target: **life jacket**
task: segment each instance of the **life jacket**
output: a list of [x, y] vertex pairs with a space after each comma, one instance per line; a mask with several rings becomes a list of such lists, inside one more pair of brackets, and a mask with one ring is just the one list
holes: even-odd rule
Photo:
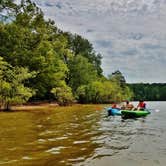
[[115, 108], [117, 108], [117, 106], [118, 105], [114, 104], [110, 107]]
[[143, 102], [140, 102], [138, 105], [138, 107], [143, 108], [147, 107], [145, 106], [147, 105]]

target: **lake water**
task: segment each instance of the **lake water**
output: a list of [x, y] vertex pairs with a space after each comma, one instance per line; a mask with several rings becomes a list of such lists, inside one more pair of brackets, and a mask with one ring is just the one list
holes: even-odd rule
[[85, 166], [112, 166], [116, 165], [121, 166], [166, 166], [166, 102], [147, 102], [147, 107], [160, 110], [159, 112], [154, 110], [150, 112], [153, 112], [145, 118], [140, 118], [136, 120], [132, 119], [128, 119], [124, 120], [117, 116], [115, 117], [107, 117], [106, 111], [101, 110], [102, 106], [88, 105], [75, 106], [71, 107], [52, 108], [48, 110], [37, 110], [26, 112], [12, 112], [8, 113], [0, 112], [0, 165], [7, 166], [63, 166], [68, 165]]

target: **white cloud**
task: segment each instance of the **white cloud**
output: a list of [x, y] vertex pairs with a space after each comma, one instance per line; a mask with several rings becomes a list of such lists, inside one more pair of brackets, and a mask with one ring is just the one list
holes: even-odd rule
[[43, 10], [47, 17], [56, 21], [56, 23], [61, 29], [82, 35], [90, 40], [94, 45], [95, 49], [103, 55], [102, 67], [103, 67], [105, 75], [110, 73], [117, 69], [120, 69], [126, 77], [128, 82], [166, 82], [166, 10], [166, 0], [100, 0], [80, 0], [82, 1], [74, 0], [34, 0]]

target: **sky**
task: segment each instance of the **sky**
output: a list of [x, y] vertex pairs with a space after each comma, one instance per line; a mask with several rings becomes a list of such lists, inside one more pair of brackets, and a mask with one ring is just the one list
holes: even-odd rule
[[152, 83], [157, 82], [166, 83], [166, 0], [32, 0], [44, 11], [46, 18], [52, 19], [60, 29], [81, 35], [89, 40], [93, 45], [96, 52], [101, 53], [103, 57], [102, 62], [102, 67], [104, 75], [106, 76], [119, 69], [125, 77], [127, 82], [131, 83], [142, 82], [147, 82]]

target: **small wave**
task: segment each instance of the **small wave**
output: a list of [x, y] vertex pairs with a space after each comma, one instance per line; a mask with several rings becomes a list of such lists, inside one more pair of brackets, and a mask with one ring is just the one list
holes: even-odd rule
[[47, 130], [39, 134], [39, 136], [44, 136], [45, 135], [54, 133], [56, 131], [53, 131]]
[[46, 151], [46, 152], [54, 154], [60, 154], [60, 150], [66, 148], [62, 146], [58, 146], [60, 147], [54, 147]]
[[32, 160], [32, 158], [28, 156], [25, 156], [21, 158], [24, 160]]
[[68, 159], [68, 161], [73, 162], [80, 162], [85, 160], [85, 158], [83, 157], [77, 157], [79, 158], [72, 159]]
[[11, 160], [9, 161], [0, 161], [0, 165], [8, 164], [13, 163], [19, 161], [17, 160]]
[[90, 141], [74, 141], [73, 144], [83, 144], [88, 142]]
[[54, 142], [54, 141], [67, 139], [69, 137], [64, 137], [66, 136], [63, 137], [51, 138], [48, 139], [48, 141]]

